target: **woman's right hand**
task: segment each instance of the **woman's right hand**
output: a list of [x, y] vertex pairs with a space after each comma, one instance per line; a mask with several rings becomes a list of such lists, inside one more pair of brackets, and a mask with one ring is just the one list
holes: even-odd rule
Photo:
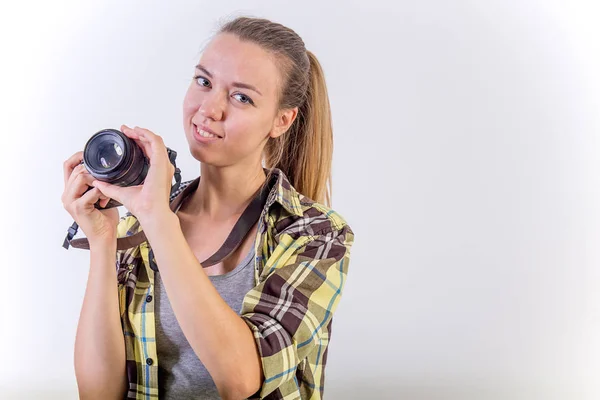
[[[76, 153], [63, 163], [65, 187], [61, 199], [64, 207], [69, 213], [85, 234], [90, 245], [94, 242], [103, 242], [116, 240], [117, 234], [116, 228], [119, 221], [119, 213], [116, 207], [104, 210], [100, 210], [94, 207], [95, 203], [100, 200], [99, 206], [104, 208], [110, 199], [100, 192], [99, 188], [93, 187], [92, 183], [95, 179], [87, 170], [81, 162], [83, 158], [83, 152], [81, 151]], [[86, 192], [91, 187], [93, 188]]]

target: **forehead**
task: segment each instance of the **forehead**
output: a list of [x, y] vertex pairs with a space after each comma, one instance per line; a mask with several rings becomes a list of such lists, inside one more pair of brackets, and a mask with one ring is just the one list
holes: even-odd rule
[[241, 82], [255, 86], [263, 93], [275, 93], [279, 80], [280, 75], [273, 56], [268, 52], [258, 45], [247, 41], [243, 41], [233, 34], [219, 34], [211, 40], [201, 55], [199, 62], [213, 75], [214, 79], [222, 80], [226, 82]]

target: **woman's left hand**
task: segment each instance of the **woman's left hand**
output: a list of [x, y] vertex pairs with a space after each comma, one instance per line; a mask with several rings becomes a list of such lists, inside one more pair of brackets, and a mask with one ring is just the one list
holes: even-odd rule
[[169, 159], [166, 147], [161, 137], [146, 129], [136, 127], [132, 129], [123, 124], [120, 129], [126, 136], [134, 140], [143, 151], [150, 163], [147, 175], [142, 185], [123, 187], [96, 180], [93, 184], [105, 195], [121, 203], [126, 209], [140, 220], [157, 213], [169, 211], [169, 200], [175, 168]]

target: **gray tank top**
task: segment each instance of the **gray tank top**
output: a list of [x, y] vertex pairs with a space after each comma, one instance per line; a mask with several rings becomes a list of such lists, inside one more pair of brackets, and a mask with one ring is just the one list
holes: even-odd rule
[[[217, 389], [211, 376], [203, 364], [194, 352], [183, 333], [175, 317], [160, 277], [159, 271], [155, 275], [155, 313], [158, 367], [159, 398], [167, 400], [202, 399], [220, 399]], [[221, 296], [233, 310], [240, 314], [242, 302], [246, 293], [255, 286], [254, 279], [254, 247], [236, 268], [222, 275], [208, 276]]]

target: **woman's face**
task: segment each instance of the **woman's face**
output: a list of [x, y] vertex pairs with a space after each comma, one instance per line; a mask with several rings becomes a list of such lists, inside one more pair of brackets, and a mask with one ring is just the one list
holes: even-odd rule
[[285, 132], [295, 117], [295, 111], [278, 111], [279, 88], [281, 77], [272, 56], [256, 44], [239, 40], [237, 36], [230, 34], [219, 34], [211, 41], [202, 54], [190, 85], [184, 98], [183, 111], [184, 128], [192, 156], [203, 163], [222, 167], [241, 163], [250, 165], [260, 162], [264, 146], [269, 137], [276, 137]]

